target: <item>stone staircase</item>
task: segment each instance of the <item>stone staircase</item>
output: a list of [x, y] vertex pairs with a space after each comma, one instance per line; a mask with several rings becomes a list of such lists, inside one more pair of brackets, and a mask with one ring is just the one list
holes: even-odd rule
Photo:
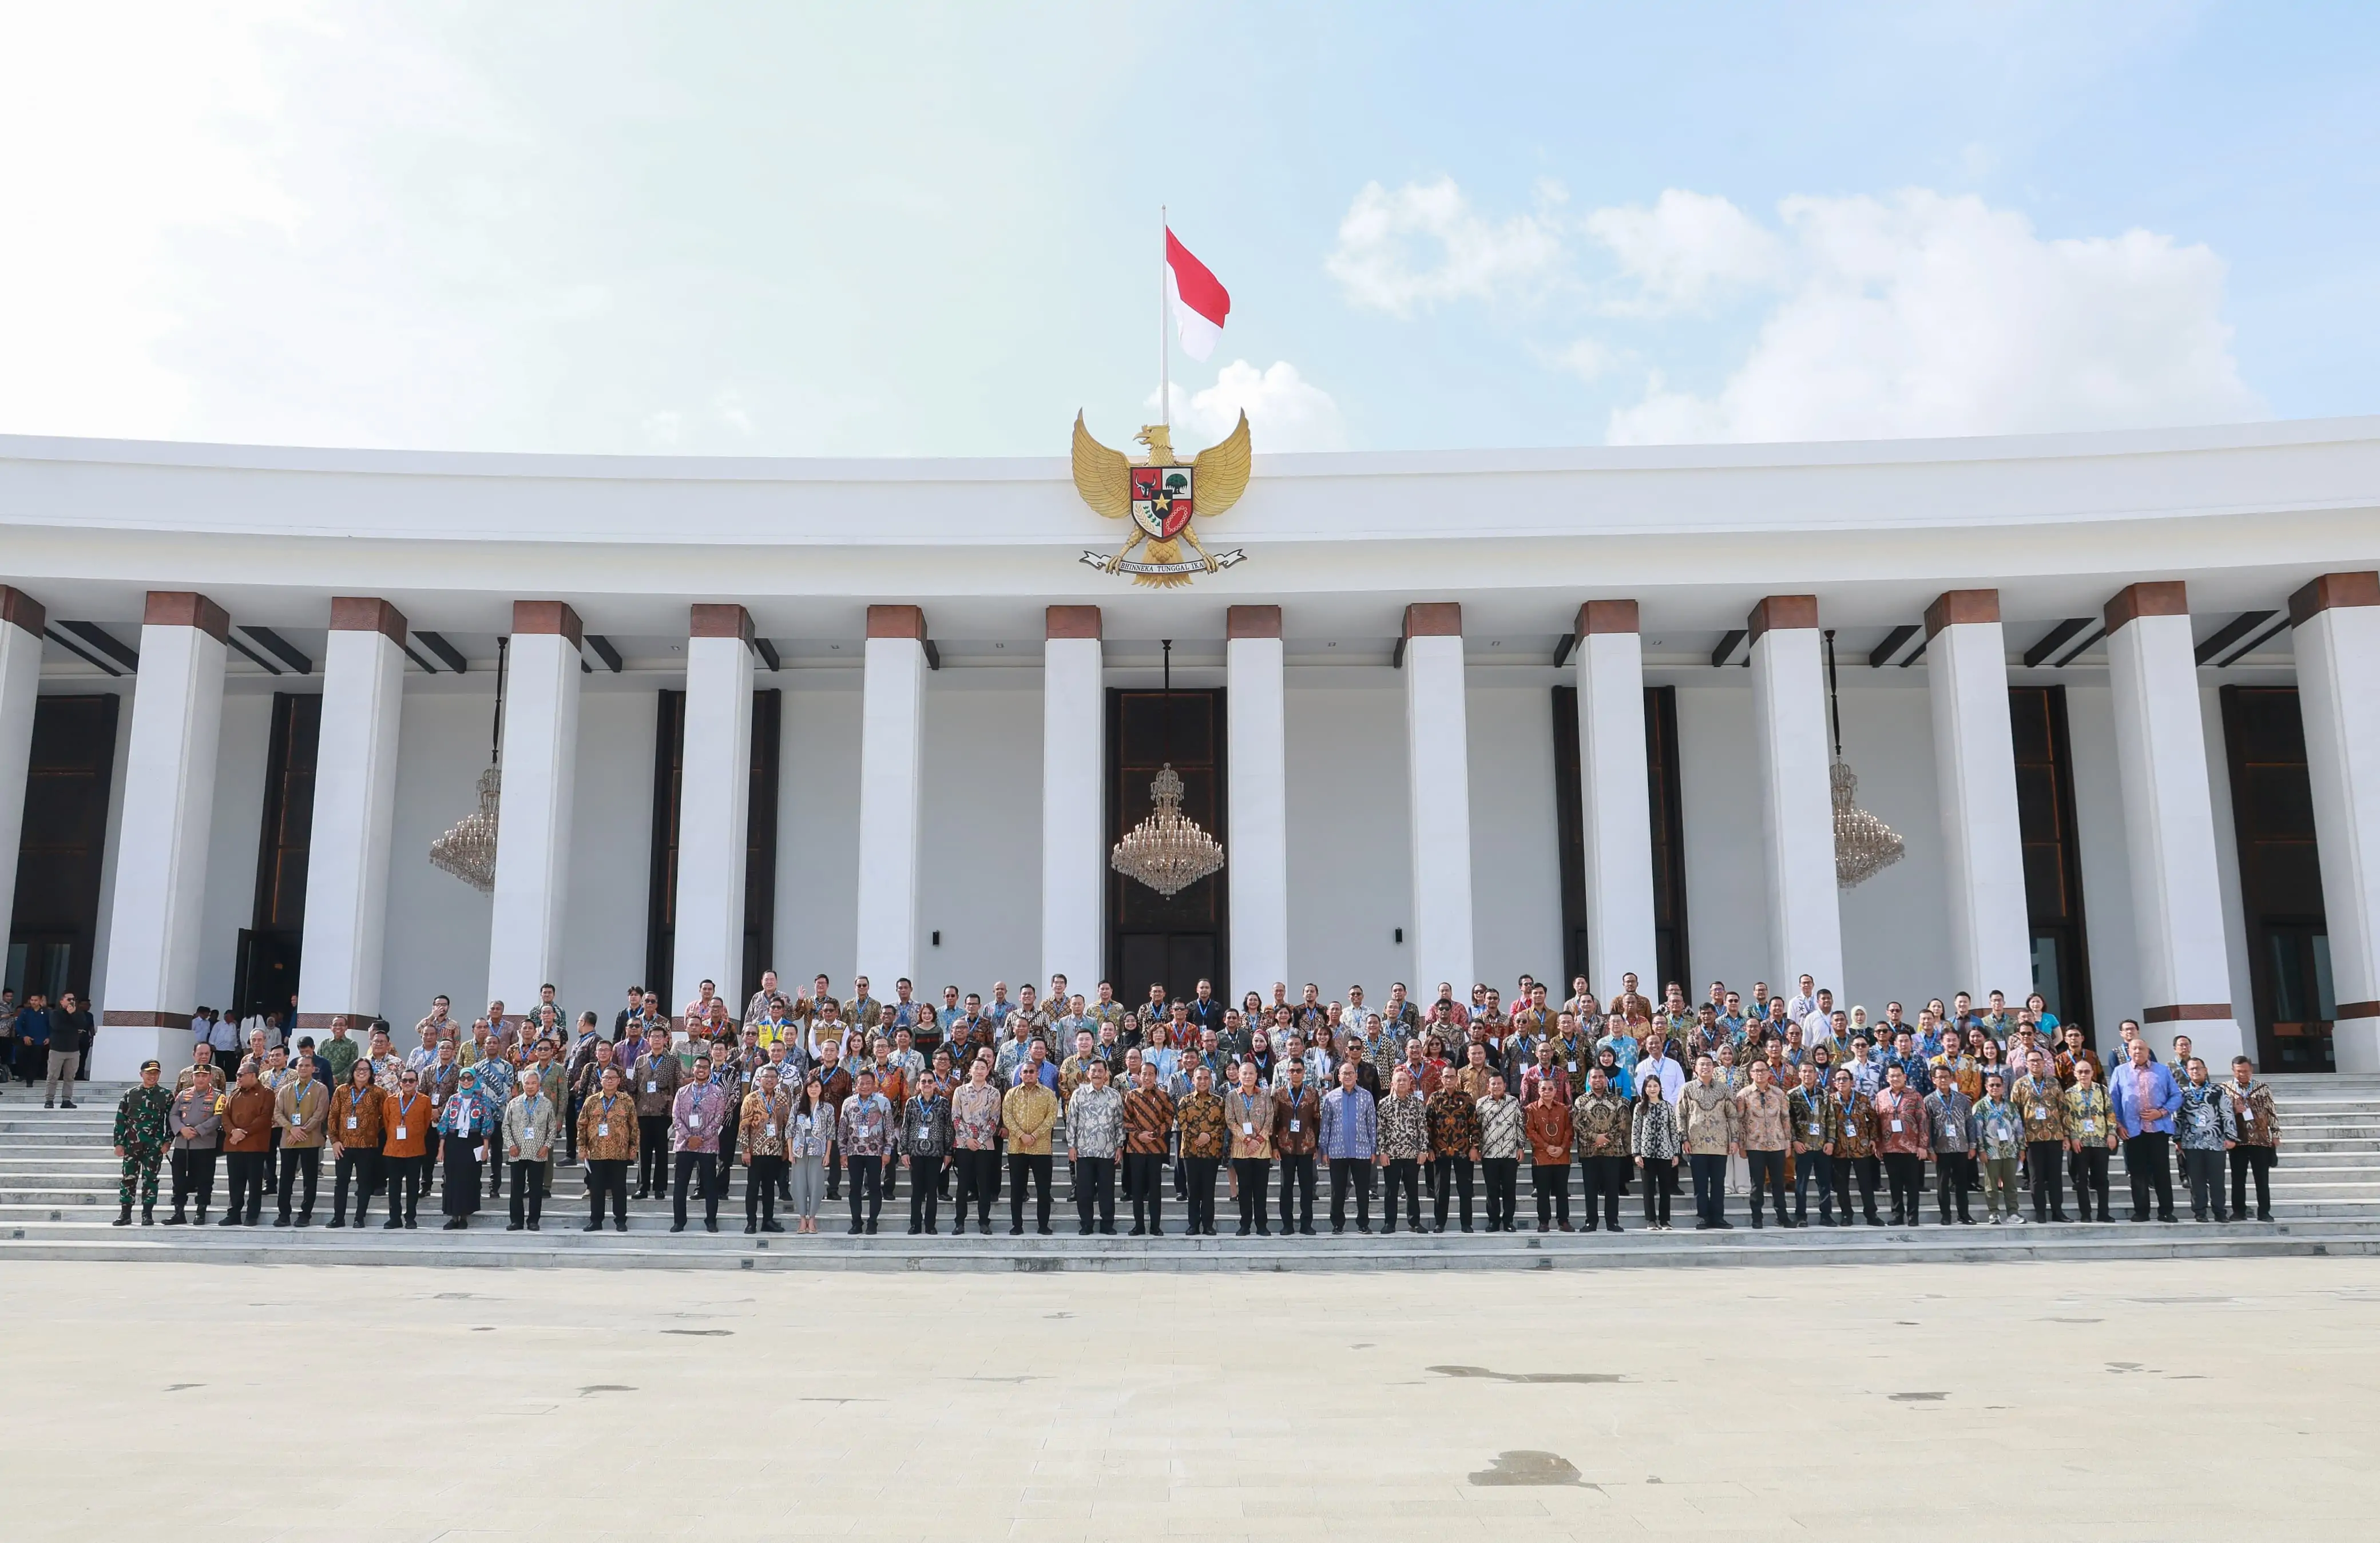
[[[1535, 1233], [1533, 1199], [1524, 1174], [1522, 1231], [1509, 1235], [1330, 1235], [1325, 1179], [1316, 1238], [1229, 1236], [1234, 1210], [1218, 1188], [1223, 1237], [1183, 1238], [1181, 1208], [1169, 1203], [1165, 1239], [1076, 1236], [1061, 1163], [1051, 1237], [1007, 1237], [1003, 1192], [991, 1237], [950, 1234], [947, 1207], [941, 1236], [908, 1237], [906, 1189], [888, 1199], [879, 1236], [848, 1237], [846, 1208], [830, 1201], [819, 1237], [742, 1234], [742, 1176], [722, 1208], [721, 1233], [669, 1233], [666, 1203], [631, 1201], [629, 1233], [581, 1232], [587, 1212], [576, 1172], [561, 1173], [540, 1233], [504, 1233], [502, 1207], [483, 1210], [464, 1234], [441, 1231], [426, 1200], [419, 1230], [382, 1232], [381, 1201], [364, 1231], [325, 1229], [333, 1177], [326, 1159], [315, 1223], [304, 1230], [263, 1228], [214, 1227], [228, 1189], [219, 1167], [216, 1212], [207, 1227], [166, 1228], [171, 1174], [161, 1173], [160, 1226], [114, 1228], [118, 1165], [110, 1149], [113, 1112], [124, 1085], [81, 1085], [77, 1111], [42, 1110], [38, 1090], [11, 1086], [0, 1099], [0, 1259], [199, 1260], [234, 1263], [756, 1270], [1108, 1270], [1560, 1269], [1916, 1261], [2216, 1257], [2323, 1254], [2380, 1255], [2380, 1077], [2311, 1074], [2271, 1078], [2284, 1130], [2283, 1160], [2274, 1172], [2274, 1222], [2206, 1225], [2181, 1223], [2007, 1228], [1933, 1226], [1910, 1229], [1752, 1230], [1741, 1225], [1742, 1200], [1730, 1202], [1739, 1226], [1729, 1233], [1645, 1233], [1633, 1197], [1622, 1204], [1623, 1235]], [[2114, 1182], [2119, 1214], [2127, 1206], [2119, 1162]]]

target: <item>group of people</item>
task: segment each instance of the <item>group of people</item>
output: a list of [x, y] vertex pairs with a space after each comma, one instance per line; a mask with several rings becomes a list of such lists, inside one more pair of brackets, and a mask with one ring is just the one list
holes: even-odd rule
[[88, 1055], [95, 1030], [94, 1016], [73, 990], [62, 991], [55, 1002], [42, 992], [30, 993], [20, 1007], [12, 990], [0, 990], [0, 1088], [13, 1079], [28, 1087], [40, 1083], [44, 1088], [44, 1107], [74, 1108], [75, 1083], [88, 1079]]
[[2174, 1221], [2177, 1171], [2198, 1221], [2270, 1216], [2269, 1173], [2282, 1140], [2271, 1095], [2244, 1056], [2215, 1073], [2180, 1036], [2164, 1062], [2129, 1020], [2109, 1064], [2036, 996], [2011, 1009], [2000, 992], [1927, 1002], [1912, 1023], [1893, 1002], [1876, 1021], [1803, 978], [1790, 999], [1756, 982], [1748, 1000], [1718, 982], [1693, 1007], [1674, 982], [1657, 1003], [1628, 975], [1606, 1002], [1580, 978], [1561, 1001], [1524, 976], [1509, 1008], [1491, 986], [1416, 1003], [1400, 982], [1375, 1006], [1359, 985], [1326, 1002], [1314, 984], [1225, 1003], [1208, 983], [1127, 1007], [1103, 981], [1087, 997], [1066, 982], [918, 1002], [906, 979], [880, 1002], [863, 977], [840, 999], [820, 974], [807, 991], [783, 991], [771, 971], [738, 1015], [709, 981], [677, 1013], [635, 988], [607, 1032], [594, 1011], [569, 1022], [549, 985], [526, 1014], [497, 1002], [467, 1026], [439, 996], [400, 1054], [383, 1023], [277, 1045], [260, 1028], [228, 1070], [204, 1036], [169, 1089], [153, 1063], [116, 1113], [120, 1225], [152, 1221], [160, 1167], [171, 1159], [174, 1224], [207, 1221], [220, 1153], [231, 1187], [224, 1226], [257, 1225], [271, 1197], [278, 1227], [311, 1224], [325, 1150], [334, 1167], [330, 1227], [360, 1226], [384, 1191], [386, 1229], [410, 1228], [433, 1185], [450, 1231], [511, 1187], [507, 1230], [540, 1230], [558, 1167], [584, 1169], [585, 1231], [628, 1230], [628, 1198], [668, 1197], [672, 1230], [714, 1231], [740, 1158], [746, 1233], [817, 1232], [825, 1203], [847, 1198], [849, 1233], [875, 1234], [886, 1199], [906, 1188], [910, 1233], [991, 1229], [1004, 1184], [1008, 1234], [1048, 1233], [1061, 1151], [1080, 1234], [1112, 1234], [1128, 1207], [1131, 1235], [1164, 1236], [1166, 1201], [1181, 1208], [1183, 1234], [1216, 1236], [1219, 1180], [1235, 1207], [1237, 1233], [1312, 1235], [1324, 1178], [1331, 1232], [1381, 1232], [1517, 1231], [1525, 1165], [1539, 1231], [1622, 1231], [1622, 1197], [1638, 1194], [1644, 1226], [1666, 1231], [1684, 1177], [1697, 1230], [1730, 1229], [1729, 1198], [1744, 1195], [1751, 1226], [1917, 1226], [1927, 1208], [1945, 1224], [2064, 1222], [2112, 1221], [2110, 1163], [2121, 1155], [2133, 1221]]

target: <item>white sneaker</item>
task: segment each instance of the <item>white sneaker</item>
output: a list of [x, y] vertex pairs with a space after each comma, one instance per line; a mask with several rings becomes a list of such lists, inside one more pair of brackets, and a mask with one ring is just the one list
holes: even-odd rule
[[2010, 1215], [2007, 1220], [2010, 1224], [2020, 1226], [2031, 1224], [2029, 1219], [2022, 1215]]

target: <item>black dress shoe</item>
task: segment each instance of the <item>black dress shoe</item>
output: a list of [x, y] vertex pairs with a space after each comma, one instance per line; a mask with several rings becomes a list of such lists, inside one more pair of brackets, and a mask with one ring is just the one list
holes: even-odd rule
[[707, 1233], [715, 1233], [719, 1232], [719, 1222], [714, 1219], [706, 1219], [704, 1224]]
[[1021, 1224], [1013, 1224], [1009, 1231], [1009, 1236], [1021, 1236], [1025, 1230]]
[[743, 1230], [746, 1235], [754, 1235], [759, 1232], [757, 1221], [747, 1221]]
[[1078, 1224], [1078, 1235], [1085, 1236], [1093, 1235], [1093, 1228], [1088, 1222]]
[[908, 1235], [920, 1235], [923, 1230], [922, 1224], [913, 1221], [907, 1228]]
[[331, 1229], [342, 1229], [347, 1225], [343, 1217], [334, 1215], [326, 1225]]
[[761, 1222], [761, 1231], [766, 1233], [783, 1233], [786, 1230], [782, 1224], [771, 1219]]
[[687, 1224], [684, 1220], [674, 1220], [669, 1230], [674, 1233], [685, 1232]]
[[1252, 1224], [1244, 1221], [1237, 1227], [1235, 1235], [1245, 1237], [1252, 1233]]
[[1734, 1224], [1721, 1217], [1713, 1222], [1714, 1228], [1718, 1230], [1732, 1230]]
[[456, 1216], [448, 1220], [441, 1230], [459, 1231], [467, 1229], [468, 1218], [464, 1216]]
[[615, 1221], [615, 1230], [621, 1233], [625, 1233], [628, 1230], [625, 1221]]
[[1165, 1234], [1161, 1225], [1152, 1223], [1148, 1230], [1148, 1235], [1161, 1237]]
[[1038, 1223], [1036, 1229], [1037, 1235], [1048, 1236], [1053, 1234], [1053, 1228], [1047, 1223]]
[[1143, 1236], [1147, 1234], [1147, 1230], [1144, 1224], [1136, 1222], [1130, 1228], [1127, 1235], [1134, 1236]]
[[879, 1230], [879, 1225], [877, 1221], [871, 1221], [865, 1225], [865, 1232], [867, 1235], [876, 1235]]
[[291, 1217], [285, 1213], [276, 1216], [272, 1225], [277, 1228], [285, 1228], [291, 1226]]
[[519, 1232], [524, 1230], [524, 1223], [517, 1221], [508, 1221], [504, 1229], [508, 1232]]
[[597, 1233], [601, 1231], [603, 1223], [600, 1218], [589, 1221], [583, 1226], [582, 1232]]
[[1318, 1235], [1315, 1227], [1309, 1223], [1304, 1223], [1298, 1229], [1300, 1235], [1310, 1236]]

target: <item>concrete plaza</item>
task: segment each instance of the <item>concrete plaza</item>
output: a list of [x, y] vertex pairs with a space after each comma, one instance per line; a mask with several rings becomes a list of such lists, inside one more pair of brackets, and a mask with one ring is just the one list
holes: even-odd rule
[[12, 1539], [119, 1537], [167, 1530], [179, 1543], [472, 1538], [1030, 1537], [1042, 1543], [1128, 1537], [1600, 1537], [1620, 1535], [2250, 1539], [2370, 1537], [2380, 1478], [2380, 1267], [2361, 1258], [1517, 1274], [886, 1276], [18, 1263], [0, 1275], [0, 1308], [13, 1326], [0, 1365], [18, 1418], [0, 1454], [0, 1496]]

